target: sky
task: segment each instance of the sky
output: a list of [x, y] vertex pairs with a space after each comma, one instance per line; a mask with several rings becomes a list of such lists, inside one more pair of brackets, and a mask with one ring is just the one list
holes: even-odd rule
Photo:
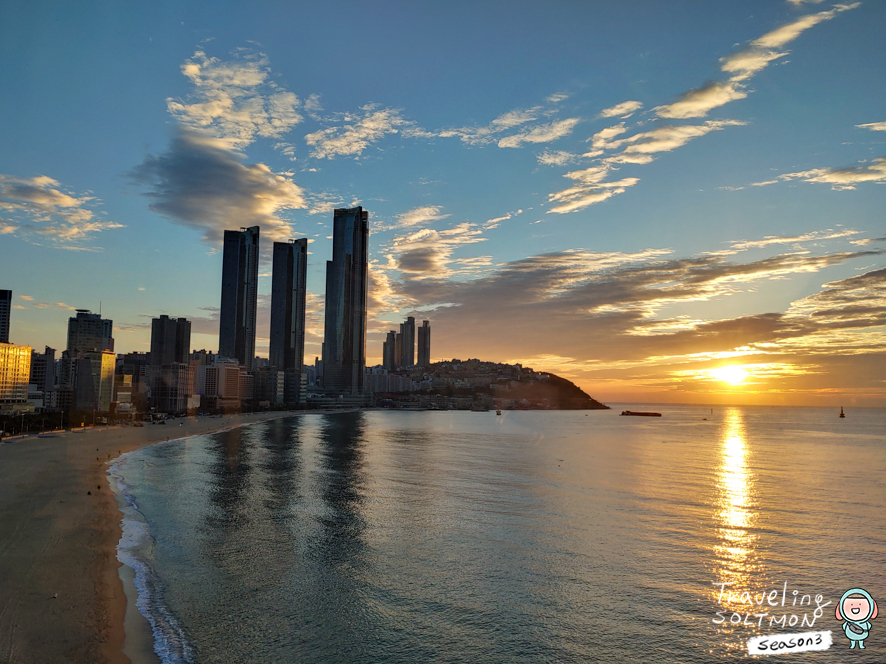
[[57, 3], [10, 0], [0, 3], [0, 287], [14, 291], [11, 342], [64, 349], [67, 322], [75, 308], [91, 309], [114, 321], [116, 352], [149, 350], [151, 318], [164, 314], [192, 320], [192, 348], [217, 349], [223, 230], [258, 225], [261, 235], [257, 353], [267, 357], [272, 241], [309, 237], [307, 363], [321, 352], [326, 261], [331, 259], [332, 209], [360, 205], [370, 212], [370, 280], [367, 364], [380, 363], [384, 335], [408, 315], [432, 321], [432, 359], [477, 358], [525, 365], [563, 375], [603, 402], [628, 401], [886, 407], [886, 4], [872, 0], [839, 4], [816, 0], [712, 2], [251, 2]]

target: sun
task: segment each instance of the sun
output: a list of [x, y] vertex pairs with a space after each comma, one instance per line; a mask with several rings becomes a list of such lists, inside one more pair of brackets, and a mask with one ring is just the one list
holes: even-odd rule
[[738, 385], [744, 382], [748, 375], [747, 370], [741, 366], [729, 365], [710, 370], [710, 375], [717, 380], [734, 385]]

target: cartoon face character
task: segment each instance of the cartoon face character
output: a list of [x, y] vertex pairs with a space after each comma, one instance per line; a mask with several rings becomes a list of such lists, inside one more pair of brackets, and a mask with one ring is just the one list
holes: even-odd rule
[[835, 616], [837, 620], [844, 621], [843, 628], [844, 633], [850, 642], [850, 648], [865, 648], [864, 641], [869, 635], [871, 628], [870, 621], [876, 618], [878, 614], [878, 608], [876, 603], [868, 592], [860, 588], [854, 588], [845, 592], [836, 607]]
[[854, 594], [846, 598], [843, 602], [841, 611], [843, 616], [851, 620], [864, 620], [869, 616], [870, 610], [870, 604], [865, 596]]

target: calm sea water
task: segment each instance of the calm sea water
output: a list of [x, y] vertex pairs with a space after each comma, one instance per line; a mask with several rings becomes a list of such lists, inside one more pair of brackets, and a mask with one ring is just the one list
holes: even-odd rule
[[841, 421], [833, 409], [658, 406], [663, 418], [626, 418], [613, 411], [542, 412], [369, 412], [295, 417], [148, 447], [124, 456], [112, 471], [129, 501], [119, 556], [136, 570], [140, 610], [152, 623], [163, 662], [703, 662], [747, 658], [747, 639], [754, 635], [833, 630], [834, 646], [828, 651], [784, 656], [799, 662], [882, 662], [886, 657], [886, 613], [874, 622], [866, 651], [850, 651], [833, 611], [843, 591], [860, 585], [886, 606], [886, 411], [853, 410]]

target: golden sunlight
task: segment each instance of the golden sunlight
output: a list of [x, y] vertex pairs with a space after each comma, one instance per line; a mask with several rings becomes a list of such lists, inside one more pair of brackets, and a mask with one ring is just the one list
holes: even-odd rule
[[748, 376], [748, 372], [743, 366], [731, 365], [708, 370], [710, 375], [717, 380], [728, 383], [732, 385], [737, 385], [743, 383]]

